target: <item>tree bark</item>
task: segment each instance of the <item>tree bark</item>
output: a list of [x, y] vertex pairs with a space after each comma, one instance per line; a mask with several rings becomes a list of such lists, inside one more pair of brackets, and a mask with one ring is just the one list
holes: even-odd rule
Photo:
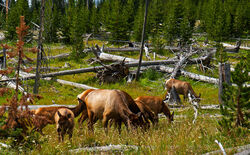
[[42, 43], [42, 34], [44, 26], [43, 27], [44, 19], [44, 12], [45, 6], [44, 8], [45, 3], [45, 0], [42, 0], [41, 2], [41, 6], [40, 21], [40, 28], [39, 32], [38, 45], [37, 60], [36, 71], [36, 75], [34, 87], [33, 92], [34, 94], [38, 94], [40, 77], [40, 71], [41, 59], [41, 55], [43, 50]]
[[5, 69], [6, 67], [6, 50], [7, 49], [3, 48], [3, 67], [1, 68]]
[[145, 12], [144, 17], [144, 21], [142, 33], [141, 44], [140, 55], [138, 67], [136, 74], [136, 81], [140, 80], [139, 79], [139, 76], [141, 65], [143, 53], [144, 41], [146, 26], [147, 20], [148, 6], [148, 0], [146, 0]]

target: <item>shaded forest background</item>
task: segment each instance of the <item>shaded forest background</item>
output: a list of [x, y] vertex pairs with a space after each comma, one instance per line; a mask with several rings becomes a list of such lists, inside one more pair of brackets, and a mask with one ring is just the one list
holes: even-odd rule
[[[189, 43], [193, 32], [197, 32], [201, 33], [206, 32], [210, 40], [219, 41], [224, 41], [233, 37], [241, 37], [249, 34], [250, 24], [249, 26], [250, 2], [247, 0], [184, 0], [151, 0], [149, 4], [149, 9], [146, 33], [146, 39], [151, 40], [153, 44], [158, 44], [157, 47], [163, 42], [171, 45], [177, 38], [180, 45], [185, 45]], [[117, 40], [128, 41], [126, 40], [140, 41], [143, 21], [145, 2], [144, 0], [101, 0], [97, 6], [93, 0], [46, 0], [45, 7], [45, 14], [44, 39], [46, 43], [61, 42], [68, 44], [76, 44], [82, 41], [82, 35], [86, 33], [100, 34], [100, 32], [110, 32], [109, 40]], [[31, 0], [30, 5], [28, 0], [9, 0], [9, 7], [8, 14], [6, 14], [6, 8], [0, 5], [0, 29], [5, 30], [7, 38], [12, 40], [17, 37], [15, 32], [19, 22], [19, 16], [24, 15], [27, 24], [35, 28], [34, 22], [39, 26], [40, 0]], [[4, 5], [5, 1], [1, 0], [0, 3]]]

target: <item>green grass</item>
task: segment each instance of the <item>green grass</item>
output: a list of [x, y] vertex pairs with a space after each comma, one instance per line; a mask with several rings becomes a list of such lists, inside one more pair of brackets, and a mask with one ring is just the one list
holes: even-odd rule
[[[130, 150], [123, 153], [126, 154], [200, 154], [219, 149], [218, 145], [213, 141], [216, 139], [221, 142], [224, 148], [234, 147], [250, 143], [250, 136], [248, 131], [240, 132], [236, 128], [230, 133], [221, 132], [218, 122], [219, 118], [212, 118], [207, 115], [220, 114], [219, 110], [199, 110], [199, 113], [196, 124], [192, 124], [193, 116], [193, 110], [191, 107], [186, 109], [174, 110], [176, 115], [185, 115], [185, 118], [176, 117], [174, 122], [170, 125], [165, 118], [161, 118], [157, 127], [152, 127], [147, 131], [139, 130], [127, 132], [126, 128], [122, 125], [122, 132], [120, 136], [118, 131], [112, 127], [106, 136], [100, 120], [95, 125], [95, 134], [89, 134], [86, 121], [81, 128], [78, 126], [77, 119], [75, 119], [76, 124], [71, 144], [67, 136], [65, 142], [59, 143], [57, 139], [57, 135], [55, 125], [48, 125], [44, 130], [45, 136], [40, 136], [40, 140], [44, 142], [37, 148], [28, 152], [17, 151], [13, 149], [3, 150], [0, 154], [28, 154], [71, 154], [68, 150], [90, 146], [100, 146], [112, 144], [135, 145], [139, 147], [138, 151]], [[120, 89], [126, 91], [134, 98], [145, 95], [155, 96], [159, 96], [163, 97], [166, 91], [164, 88], [164, 83], [168, 74], [159, 73], [152, 70], [149, 70], [141, 76], [139, 81], [134, 81], [128, 84], [124, 79], [117, 83], [99, 85], [98, 81], [95, 77], [95, 73], [85, 73], [73, 75], [67, 75], [58, 77], [58, 78], [69, 81], [85, 84], [93, 87], [105, 89]], [[52, 104], [52, 99], [58, 104], [78, 104], [76, 96], [85, 90], [69, 86], [59, 84], [54, 80], [49, 81], [41, 80], [39, 91], [43, 98], [34, 104]], [[218, 104], [218, 87], [212, 84], [194, 81], [184, 77], [180, 77], [179, 79], [190, 83], [197, 94], [201, 93], [202, 100], [200, 104]], [[64, 66], [65, 62], [70, 63], [72, 69], [90, 67], [86, 60], [94, 56], [90, 53], [87, 57], [77, 62], [73, 60], [69, 57], [61, 60], [53, 60], [49, 61], [49, 66], [53, 67]], [[188, 71], [209, 76], [217, 77], [218, 72], [215, 69], [214, 73], [203, 73], [197, 69], [196, 65], [191, 65], [184, 68]], [[71, 47], [67, 46], [60, 49], [51, 48], [51, 55], [56, 55], [62, 53], [67, 53], [71, 51]], [[118, 53], [116, 54], [138, 59], [138, 52], [130, 52], [128, 53]], [[24, 83], [29, 86], [29, 92], [32, 92], [34, 80], [30, 80]], [[13, 96], [10, 94], [0, 97], [0, 105], [6, 102], [6, 98]], [[92, 41], [88, 44], [97, 43], [100, 47], [103, 42], [97, 41]], [[169, 52], [165, 51], [164, 55], [170, 57], [174, 56]], [[0, 140], [0, 141], [7, 144], [9, 140]], [[58, 44], [52, 44], [51, 47], [58, 47]], [[185, 105], [189, 105], [189, 103], [184, 102]], [[35, 57], [32, 53], [30, 56]], [[206, 117], [200, 117], [204, 115]], [[116, 154], [118, 152], [112, 152]]]

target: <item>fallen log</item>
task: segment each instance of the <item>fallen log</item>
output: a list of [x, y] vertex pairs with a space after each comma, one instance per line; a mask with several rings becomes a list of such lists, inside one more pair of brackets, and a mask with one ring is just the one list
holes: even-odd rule
[[[250, 152], [250, 144], [246, 144], [248, 145], [241, 146], [230, 148], [226, 148], [225, 151], [228, 152], [232, 152], [234, 150], [240, 154], [240, 152], [246, 151], [246, 154], [249, 154]], [[215, 151], [209, 152], [202, 155], [211, 155], [220, 154], [223, 152], [221, 150], [217, 150]]]
[[[64, 80], [59, 79], [55, 79], [58, 83], [66, 85], [69, 85], [77, 88], [86, 89], [84, 90], [89, 89], [99, 89], [97, 88], [86, 85], [77, 83]], [[21, 77], [25, 78], [31, 76], [35, 76], [35, 74], [32, 74], [24, 72], [21, 71], [20, 74]], [[51, 78], [43, 78], [46, 80], [51, 80]]]
[[[43, 60], [47, 60], [50, 59], [48, 60], [53, 59], [61, 59], [66, 58], [70, 56], [70, 53], [63, 53], [58, 55], [52, 56], [43, 57]], [[25, 60], [24, 59], [24, 63], [28, 63], [31, 61]], [[37, 59], [35, 58], [33, 59], [31, 60], [34, 61]]]
[[[92, 72], [96, 72], [97, 70], [101, 70], [105, 68], [104, 66], [97, 66], [95, 67], [83, 68], [71, 70], [67, 70], [51, 73], [45, 74], [41, 74], [41, 78], [50, 77], [60, 76], [65, 75], [69, 75], [83, 73]], [[142, 62], [142, 66], [162, 65], [164, 65], [173, 64], [177, 62], [176, 60], [159, 60], [157, 61], [150, 61]], [[129, 62], [131, 63], [127, 63], [125, 64], [129, 67], [134, 67], [138, 66], [138, 62]], [[34, 76], [29, 76], [20, 78], [22, 80], [34, 79], [36, 77]], [[4, 82], [8, 81], [15, 80], [15, 78], [9, 78], [11, 79], [0, 80], [0, 82]]]
[[[110, 145], [106, 146], [101, 146], [87, 147], [81, 148], [70, 150], [68, 151], [75, 154], [76, 153], [90, 152], [111, 152], [109, 153], [114, 152], [122, 152], [130, 150], [130, 151], [133, 150], [137, 151], [139, 147], [134, 145]], [[103, 153], [105, 154], [107, 153]]]
[[86, 85], [77, 83], [64, 80], [58, 79], [56, 79], [57, 82], [65, 85], [69, 85], [77, 88], [86, 89], [84, 90], [89, 89], [99, 89], [97, 88]]
[[[207, 82], [209, 83], [218, 84], [219, 80], [219, 79], [211, 77], [206, 76], [193, 73], [182, 70], [180, 70], [180, 74], [190, 78], [193, 79], [200, 81]], [[157, 65], [159, 66], [151, 66], [150, 68], [158, 70], [162, 72], [171, 73], [173, 73], [174, 69], [174, 68], [169, 67], [161, 65]]]
[[[2, 80], [7, 80], [8, 81], [7, 84], [8, 89], [9, 88], [16, 89], [16, 83], [11, 80], [9, 80], [9, 78], [7, 76], [3, 75], [0, 77]], [[27, 92], [24, 90], [25, 89], [20, 86], [18, 86], [19, 91], [25, 94], [26, 96]]]
[[179, 63], [178, 61], [171, 75], [171, 78], [175, 78], [177, 74], [177, 73], [181, 68], [182, 65], [186, 62], [188, 58], [197, 53], [197, 51], [193, 52], [190, 52], [186, 54], [181, 57]]

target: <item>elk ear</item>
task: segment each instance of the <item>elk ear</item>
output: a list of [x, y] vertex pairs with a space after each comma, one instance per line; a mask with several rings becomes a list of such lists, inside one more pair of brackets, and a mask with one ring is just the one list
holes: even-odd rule
[[57, 112], [58, 116], [61, 117], [62, 116], [60, 112], [58, 110]]
[[67, 115], [68, 120], [70, 117], [71, 119], [71, 114], [70, 113], [68, 114]]

